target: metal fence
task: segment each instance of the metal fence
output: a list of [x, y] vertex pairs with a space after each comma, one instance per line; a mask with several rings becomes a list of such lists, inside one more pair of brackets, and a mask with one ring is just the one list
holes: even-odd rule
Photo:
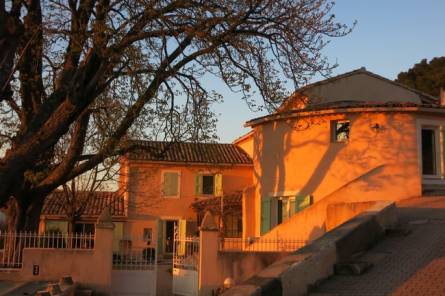
[[14, 233], [12, 232], [0, 232], [0, 268], [21, 268], [22, 266], [23, 249], [92, 249], [94, 246], [94, 242], [95, 238], [94, 234], [74, 233], [45, 233], [23, 232]]
[[154, 269], [156, 265], [157, 259], [157, 252], [156, 248], [150, 245], [150, 241], [142, 237], [124, 237], [126, 238], [115, 239], [113, 243], [113, 269], [118, 270], [143, 270]]
[[220, 243], [220, 251], [229, 252], [244, 252], [242, 251], [251, 252], [292, 252], [297, 250], [305, 246], [308, 242], [307, 240], [293, 239], [282, 238], [272, 239], [266, 239], [258, 237], [253, 238], [221, 238]]
[[199, 237], [188, 237], [178, 238], [176, 237], [174, 242], [173, 259], [173, 268], [185, 269], [188, 270], [198, 270], [199, 266]]

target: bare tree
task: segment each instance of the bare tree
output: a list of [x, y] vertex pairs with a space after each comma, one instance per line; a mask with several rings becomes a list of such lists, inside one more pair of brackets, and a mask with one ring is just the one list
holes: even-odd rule
[[[209, 75], [224, 83], [232, 90], [240, 92], [251, 107], [257, 107], [252, 96], [257, 90], [264, 100], [264, 106], [271, 110], [287, 96], [285, 82], [292, 81], [296, 87], [305, 83], [310, 76], [316, 73], [328, 74], [332, 67], [322, 55], [322, 50], [329, 38], [343, 36], [349, 32], [351, 28], [337, 22], [331, 12], [333, 4], [330, 0], [156, 0], [47, 0], [0, 0], [0, 80], [1, 136], [5, 152], [0, 161], [0, 205], [7, 205], [12, 215], [10, 224], [18, 230], [35, 229], [45, 196], [59, 186], [95, 167], [107, 158], [135, 148], [125, 140], [130, 129], [146, 136], [156, 136], [174, 140], [205, 139], [214, 122], [210, 109], [211, 102], [221, 99], [219, 95], [203, 86], [201, 80], [204, 75]], [[98, 149], [85, 153], [85, 143], [91, 118], [99, 113], [111, 117], [114, 123]], [[55, 158], [55, 148], [63, 137], [70, 139], [62, 159]], [[109, 105], [120, 111], [115, 114], [108, 112]]]
[[[125, 188], [123, 187], [116, 189], [115, 185], [118, 181], [119, 177], [119, 170], [116, 161], [111, 161], [107, 160], [105, 164], [102, 164], [83, 174], [74, 178], [65, 184], [62, 185], [62, 189], [54, 194], [52, 202], [57, 203], [62, 208], [68, 222], [68, 232], [74, 232], [76, 223], [80, 221], [85, 214], [89, 214], [90, 208], [94, 208], [95, 203], [111, 207], [114, 206], [124, 206], [123, 199], [125, 192]], [[102, 201], [99, 199], [105, 199]]]

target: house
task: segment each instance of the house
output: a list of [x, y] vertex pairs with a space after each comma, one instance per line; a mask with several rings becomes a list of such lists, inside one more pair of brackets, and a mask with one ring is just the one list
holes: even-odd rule
[[[380, 200], [398, 200], [420, 196], [428, 191], [445, 188], [445, 146], [445, 109], [437, 98], [399, 84], [361, 68], [357, 70], [309, 85], [296, 91], [275, 113], [248, 121], [245, 125], [252, 128], [250, 133], [234, 142], [250, 149], [253, 162], [253, 189], [243, 195], [243, 219], [251, 223], [245, 223], [244, 237], [257, 237], [263, 235], [278, 236], [280, 227], [281, 235], [297, 230], [323, 211], [325, 216], [326, 205], [310, 215], [293, 219], [300, 210], [323, 201], [336, 202], [346, 202]], [[317, 222], [322, 234], [325, 230], [322, 222]]]
[[105, 208], [109, 208], [112, 219], [115, 226], [113, 235], [117, 238], [122, 238], [123, 234], [124, 224], [127, 220], [126, 209], [123, 196], [117, 191], [113, 192], [105, 191], [79, 191], [75, 193], [77, 201], [67, 200], [67, 196], [63, 190], [56, 190], [49, 195], [45, 200], [42, 210], [40, 218], [39, 232], [53, 232], [68, 233], [70, 212], [76, 211], [78, 216], [76, 219], [73, 232], [78, 233], [86, 233], [95, 234], [95, 225], [99, 216]]
[[122, 157], [120, 164], [121, 175], [120, 186], [125, 189], [124, 199], [128, 206], [127, 215], [128, 219], [124, 227], [124, 233], [135, 236], [144, 234], [153, 244], [158, 246], [158, 253], [163, 254], [169, 254], [173, 252], [174, 231], [177, 226], [180, 235], [185, 236], [197, 235], [199, 221], [202, 217], [206, 208], [213, 211], [221, 212], [222, 205], [224, 218], [219, 222], [227, 235], [241, 236], [241, 191], [252, 184], [252, 160], [246, 152], [235, 144], [207, 143], [173, 143], [150, 141], [134, 141], [140, 148]]

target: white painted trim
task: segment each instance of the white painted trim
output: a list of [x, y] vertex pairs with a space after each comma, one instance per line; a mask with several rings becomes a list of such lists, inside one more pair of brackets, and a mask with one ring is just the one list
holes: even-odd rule
[[[160, 184], [161, 192], [161, 196], [162, 198], [173, 199], [179, 199], [181, 195], [181, 170], [162, 169], [161, 172], [161, 186]], [[163, 189], [164, 179], [164, 174], [167, 173], [177, 173], [178, 175], [178, 182], [177, 195], [164, 195]]]
[[[418, 158], [419, 172], [421, 173], [422, 183], [425, 184], [445, 184], [445, 180], [444, 179], [445, 175], [444, 142], [445, 141], [443, 133], [445, 129], [445, 120], [429, 119], [417, 119], [416, 124], [417, 136]], [[435, 134], [435, 146], [436, 158], [436, 175], [422, 175], [422, 137], [421, 133], [422, 129], [433, 129]]]

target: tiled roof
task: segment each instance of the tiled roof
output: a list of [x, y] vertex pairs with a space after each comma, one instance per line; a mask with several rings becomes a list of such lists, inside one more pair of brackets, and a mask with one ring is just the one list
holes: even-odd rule
[[202, 143], [180, 142], [174, 143], [169, 142], [133, 140], [131, 144], [135, 144], [141, 147], [128, 154], [128, 159], [133, 160], [160, 161], [170, 162], [193, 163], [216, 164], [237, 164], [248, 165], [252, 164], [252, 160], [247, 153], [237, 146], [233, 144], [211, 143]]
[[[82, 216], [99, 216], [106, 207], [109, 207], [111, 215], [115, 217], [124, 217], [125, 215], [123, 195], [122, 196], [116, 192], [100, 191], [92, 192], [92, 193], [85, 191], [80, 191], [76, 193], [77, 195], [77, 201], [80, 201], [76, 208], [79, 208], [84, 201], [86, 204], [83, 211]], [[65, 193], [59, 190], [52, 192], [46, 199], [42, 211], [42, 215], [51, 216], [62, 216], [66, 215], [67, 201]], [[92, 194], [91, 196], [87, 196], [87, 194]]]

